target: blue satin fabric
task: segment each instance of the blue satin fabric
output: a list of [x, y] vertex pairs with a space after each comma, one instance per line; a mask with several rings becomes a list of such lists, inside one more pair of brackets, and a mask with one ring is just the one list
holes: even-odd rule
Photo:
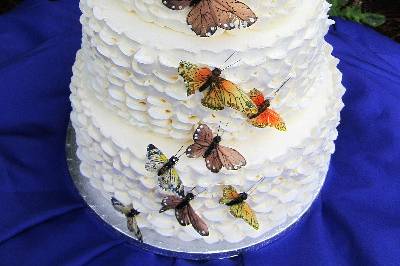
[[339, 134], [326, 183], [321, 194], [309, 212], [294, 229], [272, 243], [257, 251], [250, 251], [236, 258], [198, 262], [155, 255], [138, 249], [129, 241], [103, 222], [87, 208], [74, 187], [67, 170], [64, 149], [66, 128], [69, 120], [70, 104], [68, 98], [72, 64], [81, 39], [80, 14], [77, 1], [63, 0], [53, 2], [41, 0], [26, 0], [16, 9], [0, 18], [0, 265], [238, 265], [400, 265], [400, 54], [400, 46], [392, 41], [363, 26], [338, 20], [336, 30], [332, 29], [326, 38], [334, 47], [334, 55], [341, 59], [339, 67], [343, 74], [343, 83], [347, 89], [344, 100], [346, 106], [342, 113], [342, 122], [339, 128]]

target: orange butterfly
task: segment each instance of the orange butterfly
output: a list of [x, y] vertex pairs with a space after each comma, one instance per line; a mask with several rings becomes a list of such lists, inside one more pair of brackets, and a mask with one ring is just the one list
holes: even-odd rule
[[197, 90], [201, 92], [207, 90], [205, 96], [201, 101], [204, 106], [214, 110], [222, 110], [226, 107], [230, 107], [243, 113], [249, 116], [257, 114], [258, 109], [249, 96], [236, 85], [233, 83], [221, 77], [222, 70], [218, 68], [211, 69], [207, 67], [198, 67], [197, 65], [184, 61], [179, 64], [178, 73], [183, 77], [186, 87], [188, 96], [194, 94]]
[[250, 91], [249, 95], [251, 99], [258, 108], [257, 114], [252, 114], [248, 116], [248, 122], [254, 126], [260, 128], [264, 128], [268, 126], [273, 127], [281, 131], [286, 131], [287, 129], [284, 121], [277, 112], [270, 108], [270, 100], [265, 98], [263, 94], [258, 89], [254, 89]]

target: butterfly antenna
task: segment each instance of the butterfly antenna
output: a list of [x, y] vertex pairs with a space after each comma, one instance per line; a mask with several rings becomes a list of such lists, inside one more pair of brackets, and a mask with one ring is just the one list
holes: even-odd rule
[[184, 146], [182, 145], [180, 149], [179, 149], [175, 155], [175, 157], [176, 155], [178, 159], [179, 158], [185, 153], [180, 154], [182, 155], [177, 156], [179, 152], [183, 149]]
[[237, 51], [234, 52], [224, 61], [223, 65], [231, 58], [233, 58], [231, 57], [237, 53]]
[[217, 136], [219, 136], [220, 128], [221, 130], [221, 125], [222, 121], [220, 121], [217, 131]]
[[281, 85], [273, 94], [275, 96], [276, 96], [278, 92], [282, 89], [291, 78], [292, 77], [288, 77]]
[[233, 66], [241, 61], [241, 59], [240, 59], [236, 61], [230, 65], [229, 65], [226, 67], [221, 70], [223, 71]]
[[[221, 138], [223, 136], [226, 131], [227, 130], [222, 129], [223, 131], [221, 135]], [[229, 122], [227, 122], [226, 125], [227, 127], [229, 124]]]
[[247, 192], [248, 195], [249, 193], [249, 195], [253, 193], [257, 185], [258, 185], [264, 181], [266, 177], [265, 176], [263, 177], [254, 184]]
[[199, 195], [205, 192], [207, 189], [206, 188], [196, 194], [195, 196], [197, 197]]

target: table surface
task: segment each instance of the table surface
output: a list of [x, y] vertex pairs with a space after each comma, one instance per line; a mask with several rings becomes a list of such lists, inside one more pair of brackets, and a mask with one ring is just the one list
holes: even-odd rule
[[344, 99], [345, 107], [341, 114], [342, 118], [335, 153], [332, 158], [329, 173], [321, 194], [309, 212], [292, 231], [260, 250], [247, 252], [235, 258], [198, 262], [155, 255], [136, 248], [129, 239], [102, 222], [86, 205], [74, 187], [67, 169], [64, 149], [66, 129], [69, 121], [70, 103], [68, 99], [72, 65], [81, 40], [80, 13], [77, 0], [64, 0], [54, 1], [26, 0], [12, 12], [0, 16], [0, 221], [0, 265], [236, 265], [400, 265], [400, 54], [400, 45], [364, 26], [337, 19], [336, 29], [332, 28], [326, 38], [334, 47], [333, 54], [341, 60], [339, 68], [343, 74], [343, 83], [347, 90]]

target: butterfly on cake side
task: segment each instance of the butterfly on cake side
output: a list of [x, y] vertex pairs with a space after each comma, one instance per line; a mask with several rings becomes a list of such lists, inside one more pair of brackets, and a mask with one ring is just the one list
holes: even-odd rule
[[140, 242], [143, 242], [143, 237], [141, 232], [139, 228], [135, 217], [140, 214], [140, 212], [133, 208], [133, 204], [125, 205], [115, 198], [113, 196], [111, 199], [112, 207], [113, 205], [114, 209], [126, 216], [127, 222], [127, 227], [130, 232], [134, 233], [134, 234]]

